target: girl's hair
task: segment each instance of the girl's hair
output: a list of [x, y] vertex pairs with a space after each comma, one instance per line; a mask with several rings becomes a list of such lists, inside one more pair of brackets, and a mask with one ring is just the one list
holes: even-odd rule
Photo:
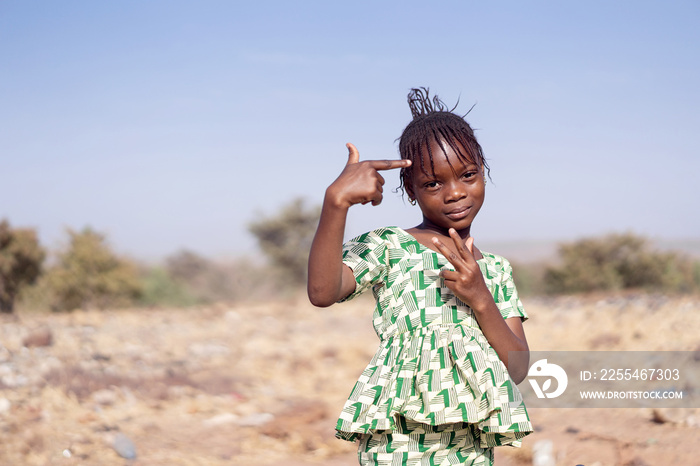
[[[431, 149], [431, 142], [436, 142], [446, 156], [446, 150], [441, 142], [445, 141], [465, 164], [472, 163], [483, 167], [490, 176], [490, 169], [483, 154], [482, 149], [474, 135], [474, 131], [462, 116], [453, 113], [457, 105], [450, 110], [437, 96], [430, 98], [428, 88], [412, 88], [408, 95], [408, 101], [413, 119], [406, 127], [399, 139], [399, 151], [402, 159], [409, 159], [412, 163], [410, 167], [401, 169], [399, 190], [403, 193], [412, 176], [412, 170], [419, 167], [425, 173], [434, 172], [433, 153]], [[423, 150], [427, 151], [430, 167], [426, 167], [422, 156]]]

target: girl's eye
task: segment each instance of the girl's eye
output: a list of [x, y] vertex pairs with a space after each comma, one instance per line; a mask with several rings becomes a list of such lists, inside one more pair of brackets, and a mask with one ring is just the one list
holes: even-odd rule
[[477, 172], [475, 171], [470, 171], [465, 173], [461, 176], [466, 179], [470, 179], [477, 175]]
[[438, 184], [437, 181], [429, 181], [424, 184], [424, 187], [428, 189], [432, 189], [436, 188]]

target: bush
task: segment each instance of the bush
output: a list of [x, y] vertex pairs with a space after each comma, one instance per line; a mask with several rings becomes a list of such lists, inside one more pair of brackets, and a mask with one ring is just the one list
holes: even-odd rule
[[6, 219], [0, 222], [0, 312], [7, 313], [13, 312], [16, 298], [23, 288], [34, 283], [41, 273], [41, 267], [45, 257], [45, 250], [40, 247], [35, 230], [29, 229], [12, 229]]
[[212, 261], [191, 251], [183, 250], [167, 258], [164, 271], [192, 300], [192, 304], [206, 304], [216, 302], [230, 302], [260, 299], [260, 296], [271, 297], [276, 291], [269, 278], [270, 272], [262, 266], [245, 258], [241, 258], [231, 261]]
[[192, 294], [180, 283], [173, 279], [166, 269], [159, 267], [153, 267], [144, 271], [141, 278], [142, 288], [142, 293], [139, 299], [139, 303], [146, 306], [188, 307], [197, 303], [196, 297]]
[[521, 263], [515, 262], [511, 262], [513, 270], [513, 276], [518, 292], [520, 296], [527, 296], [540, 295], [545, 292], [544, 279], [546, 264], [539, 262]]
[[168, 275], [178, 284], [182, 287], [195, 303], [210, 303], [218, 301], [230, 301], [236, 298], [233, 285], [228, 277], [229, 273], [224, 266], [215, 263], [189, 250], [183, 250], [167, 258], [165, 269]]
[[53, 310], [70, 310], [80, 308], [84, 309], [129, 306], [140, 296], [142, 291], [136, 266], [128, 260], [117, 257], [111, 250], [103, 235], [86, 228], [82, 232], [68, 231], [70, 239], [68, 248], [58, 254], [56, 265], [50, 269], [47, 275], [47, 285], [51, 295], [51, 306]]
[[642, 289], [672, 292], [693, 292], [700, 284], [694, 276], [694, 269], [697, 265], [675, 253], [667, 252], [663, 253], [651, 250], [646, 239], [629, 234], [613, 234], [598, 238], [588, 238], [559, 246], [561, 265], [557, 267], [550, 267], [545, 271], [544, 280], [546, 290], [551, 293], [568, 293], [630, 289]]
[[307, 276], [308, 257], [311, 245], [318, 223], [321, 210], [319, 206], [306, 208], [302, 199], [297, 199], [282, 208], [278, 214], [268, 217], [264, 217], [257, 221], [250, 224], [249, 229], [256, 238], [263, 253], [268, 257], [276, 271], [276, 278], [282, 285], [301, 286], [306, 284]]

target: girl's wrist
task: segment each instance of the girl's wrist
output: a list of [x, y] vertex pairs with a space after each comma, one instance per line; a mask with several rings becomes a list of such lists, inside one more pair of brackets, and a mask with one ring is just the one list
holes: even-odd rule
[[326, 206], [331, 208], [336, 209], [348, 210], [352, 204], [345, 200], [344, 200], [340, 194], [335, 191], [333, 184], [327, 188], [324, 199], [324, 209]]
[[476, 302], [470, 306], [475, 315], [483, 315], [494, 312], [494, 311], [500, 314], [500, 312], [493, 299], [489, 294], [488, 299], [481, 300]]

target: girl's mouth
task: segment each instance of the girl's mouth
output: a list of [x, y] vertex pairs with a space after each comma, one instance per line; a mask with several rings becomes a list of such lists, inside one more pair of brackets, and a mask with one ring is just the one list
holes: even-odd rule
[[446, 216], [452, 220], [460, 220], [468, 216], [470, 212], [471, 208], [470, 206], [466, 206], [446, 213]]

